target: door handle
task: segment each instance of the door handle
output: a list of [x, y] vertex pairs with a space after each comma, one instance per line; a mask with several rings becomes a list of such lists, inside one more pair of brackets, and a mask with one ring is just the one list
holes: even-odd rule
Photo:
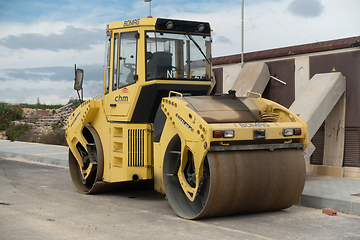
[[110, 107], [116, 107], [116, 104], [110, 104]]

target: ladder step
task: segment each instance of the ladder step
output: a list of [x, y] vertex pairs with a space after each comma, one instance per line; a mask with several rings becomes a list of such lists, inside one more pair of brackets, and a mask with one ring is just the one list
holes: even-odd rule
[[178, 154], [181, 155], [181, 152], [179, 151], [170, 151], [170, 153]]

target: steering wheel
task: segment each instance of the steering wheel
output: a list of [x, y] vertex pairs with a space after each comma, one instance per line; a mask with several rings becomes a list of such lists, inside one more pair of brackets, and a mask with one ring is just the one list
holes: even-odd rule
[[131, 70], [129, 71], [134, 71], [135, 70], [134, 66], [137, 64], [129, 63], [124, 63], [124, 66], [129, 69]]
[[153, 55], [153, 53], [151, 52], [146, 52], [146, 60], [148, 60], [152, 59]]

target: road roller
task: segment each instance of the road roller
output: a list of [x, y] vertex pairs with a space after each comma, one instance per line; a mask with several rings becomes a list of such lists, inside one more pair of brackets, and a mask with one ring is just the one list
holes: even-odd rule
[[[103, 93], [85, 101], [71, 114], [66, 125], [66, 137], [69, 148], [69, 167], [72, 180], [79, 192], [89, 194], [103, 191], [106, 186], [113, 185], [122, 186], [116, 183], [137, 182], [150, 182], [156, 191], [165, 194], [173, 210], [182, 218], [190, 219], [279, 210], [292, 206], [301, 195], [305, 181], [305, 165], [303, 153], [309, 142], [306, 124], [298, 116], [279, 104], [263, 98], [259, 93], [249, 92], [245, 97], [237, 97], [235, 91], [231, 90], [222, 94], [210, 95], [213, 79], [211, 65], [211, 31], [209, 23], [203, 22], [156, 18], [144, 18], [111, 23], [107, 26], [106, 37], [105, 65], [103, 75]], [[76, 69], [74, 88], [79, 91], [82, 87], [84, 70]]]

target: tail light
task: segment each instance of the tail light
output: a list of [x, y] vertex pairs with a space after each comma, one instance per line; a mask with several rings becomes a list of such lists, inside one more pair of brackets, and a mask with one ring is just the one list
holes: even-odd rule
[[213, 138], [233, 138], [234, 136], [234, 130], [214, 130], [213, 133]]

